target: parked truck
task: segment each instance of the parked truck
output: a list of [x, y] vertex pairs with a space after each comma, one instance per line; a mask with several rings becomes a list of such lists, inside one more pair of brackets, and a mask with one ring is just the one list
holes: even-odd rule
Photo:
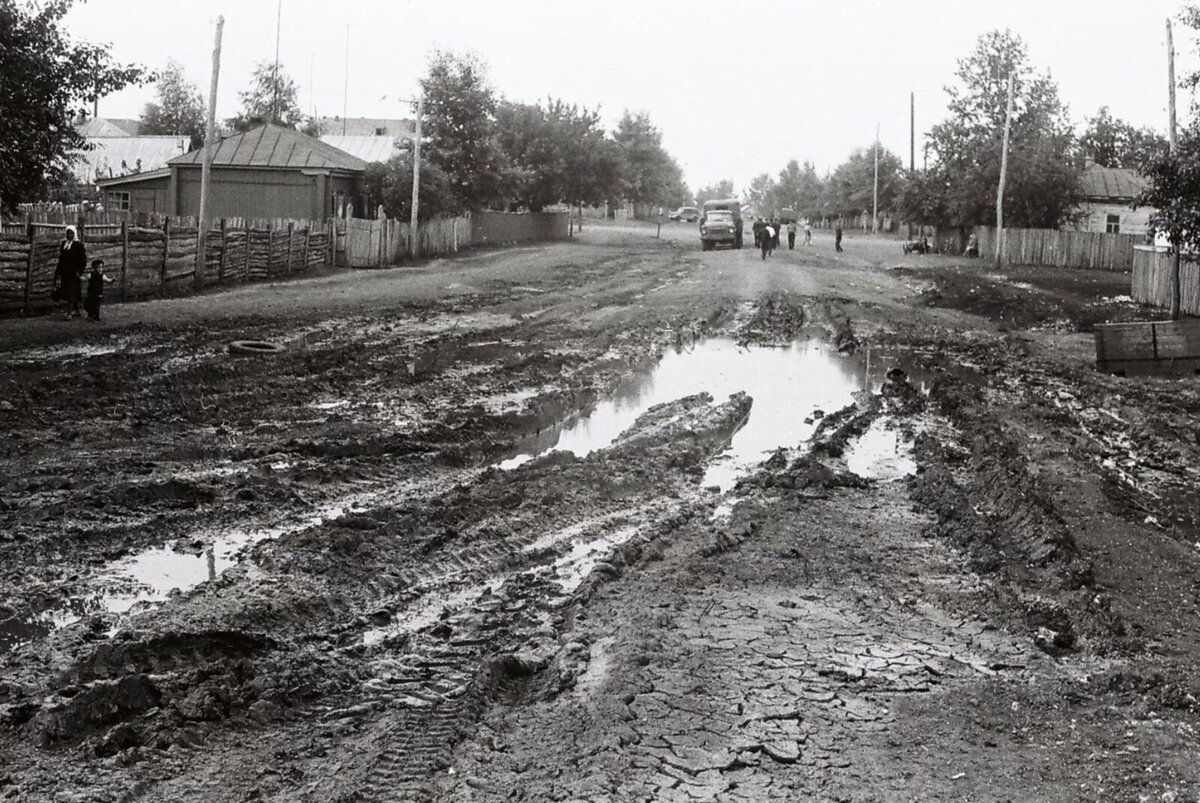
[[743, 223], [741, 211], [741, 202], [736, 199], [707, 200], [703, 205], [703, 210], [700, 220], [700, 237], [703, 250], [713, 250], [718, 244], [726, 244], [739, 250], [743, 246]]

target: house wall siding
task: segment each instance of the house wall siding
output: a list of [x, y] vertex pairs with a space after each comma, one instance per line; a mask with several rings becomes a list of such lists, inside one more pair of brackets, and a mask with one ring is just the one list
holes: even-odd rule
[[1107, 215], [1120, 215], [1120, 234], [1146, 235], [1150, 216], [1154, 210], [1147, 207], [1142, 207], [1135, 210], [1130, 206], [1112, 202], [1085, 202], [1078, 208], [1083, 214], [1075, 229], [1083, 231], [1106, 233]]
[[[210, 192], [211, 216], [215, 218], [226, 217], [323, 219], [320, 201], [317, 194], [316, 176], [303, 174], [300, 170], [246, 169], [221, 169], [213, 168]], [[176, 214], [186, 216], [199, 215], [201, 170], [183, 168], [178, 171], [177, 204]]]

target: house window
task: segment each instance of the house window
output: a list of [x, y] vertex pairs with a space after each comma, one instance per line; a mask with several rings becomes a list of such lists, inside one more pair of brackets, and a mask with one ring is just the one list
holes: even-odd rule
[[1106, 233], [1112, 234], [1116, 234], [1120, 233], [1120, 215], [1116, 214], [1108, 214], [1106, 217]]
[[130, 192], [111, 191], [106, 193], [105, 198], [105, 206], [111, 210], [126, 210], [130, 209]]
[[376, 136], [384, 136], [386, 133], [386, 127], [376, 127], [375, 132]]

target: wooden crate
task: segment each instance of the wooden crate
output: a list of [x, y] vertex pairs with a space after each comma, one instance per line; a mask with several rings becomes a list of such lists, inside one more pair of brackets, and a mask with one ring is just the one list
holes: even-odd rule
[[1096, 326], [1095, 337], [1098, 370], [1119, 375], [1172, 375], [1200, 373], [1200, 320], [1100, 324]]

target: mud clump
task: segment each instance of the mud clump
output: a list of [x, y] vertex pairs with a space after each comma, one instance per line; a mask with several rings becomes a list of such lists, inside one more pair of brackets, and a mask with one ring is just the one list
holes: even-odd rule
[[144, 673], [127, 676], [114, 681], [98, 681], [81, 690], [69, 689], [63, 691], [72, 695], [67, 701], [38, 712], [26, 726], [40, 745], [47, 746], [81, 739], [101, 728], [157, 708], [163, 699], [158, 687]]

